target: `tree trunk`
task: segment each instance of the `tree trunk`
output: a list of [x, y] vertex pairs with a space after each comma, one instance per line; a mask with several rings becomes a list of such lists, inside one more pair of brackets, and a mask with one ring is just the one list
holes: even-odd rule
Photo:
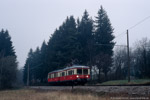
[[101, 69], [99, 67], [99, 71], [98, 80], [99, 84], [101, 81], [101, 74], [100, 76]]
[[107, 73], [103, 73], [105, 74], [105, 78], [104, 81], [107, 81], [108, 80]]

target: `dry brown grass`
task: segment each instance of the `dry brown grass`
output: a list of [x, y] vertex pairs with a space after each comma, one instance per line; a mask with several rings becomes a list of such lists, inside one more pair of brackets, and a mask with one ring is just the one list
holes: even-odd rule
[[111, 98], [107, 97], [102, 97], [90, 94], [75, 94], [70, 91], [71, 92], [55, 91], [40, 91], [29, 89], [21, 89], [19, 90], [10, 90], [0, 91], [0, 100], [108, 100]]

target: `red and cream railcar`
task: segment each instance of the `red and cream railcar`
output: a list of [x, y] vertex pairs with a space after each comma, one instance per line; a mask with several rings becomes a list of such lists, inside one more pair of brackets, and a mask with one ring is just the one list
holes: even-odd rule
[[90, 78], [90, 68], [86, 66], [71, 66], [73, 67], [69, 67], [59, 70], [58, 70], [51, 72], [48, 73], [48, 83], [53, 84], [61, 84], [59, 85], [64, 84], [69, 84], [67, 85], [72, 84], [77, 84], [75, 85], [79, 84], [84, 85]]

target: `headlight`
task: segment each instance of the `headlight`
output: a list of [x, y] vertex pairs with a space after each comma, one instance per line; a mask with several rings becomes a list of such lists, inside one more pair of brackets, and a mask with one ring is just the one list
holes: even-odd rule
[[88, 78], [90, 76], [85, 76]]
[[77, 75], [76, 77], [78, 78], [80, 76]]

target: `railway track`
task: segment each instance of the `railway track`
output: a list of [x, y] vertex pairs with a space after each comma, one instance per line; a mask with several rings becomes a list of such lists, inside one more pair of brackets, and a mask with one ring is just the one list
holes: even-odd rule
[[124, 93], [129, 94], [133, 95], [131, 94], [142, 95], [146, 95], [150, 96], [150, 86], [144, 86], [146, 85], [142, 86], [143, 85], [139, 86], [130, 86], [132, 85], [126, 86], [128, 85], [124, 86], [123, 85], [121, 86], [122, 85], [117, 86], [119, 85], [115, 86], [109, 86], [111, 85], [104, 86], [100, 85], [96, 86], [89, 85], [91, 86], [72, 86], [74, 87], [70, 86], [32, 86], [28, 88], [35, 89], [47, 90], [54, 91], [73, 91], [71, 90], [79, 91], [77, 90], [82, 91], [88, 92], [99, 93]]
[[[81, 85], [77, 85], [78, 86], [150, 86], [150, 83], [146, 83], [144, 84], [125, 84], [111, 85], [104, 85], [98, 84], [100, 85], [96, 84], [97, 85], [93, 84], [89, 84]], [[65, 86], [67, 85], [52, 85], [46, 84], [42, 85], [43, 84], [39, 85], [36, 86]], [[69, 86], [71, 86], [70, 84]], [[73, 85], [75, 86], [77, 86], [75, 85]]]
[[150, 83], [146, 84], [126, 84], [114, 85], [84, 85], [87, 86], [150, 86]]

